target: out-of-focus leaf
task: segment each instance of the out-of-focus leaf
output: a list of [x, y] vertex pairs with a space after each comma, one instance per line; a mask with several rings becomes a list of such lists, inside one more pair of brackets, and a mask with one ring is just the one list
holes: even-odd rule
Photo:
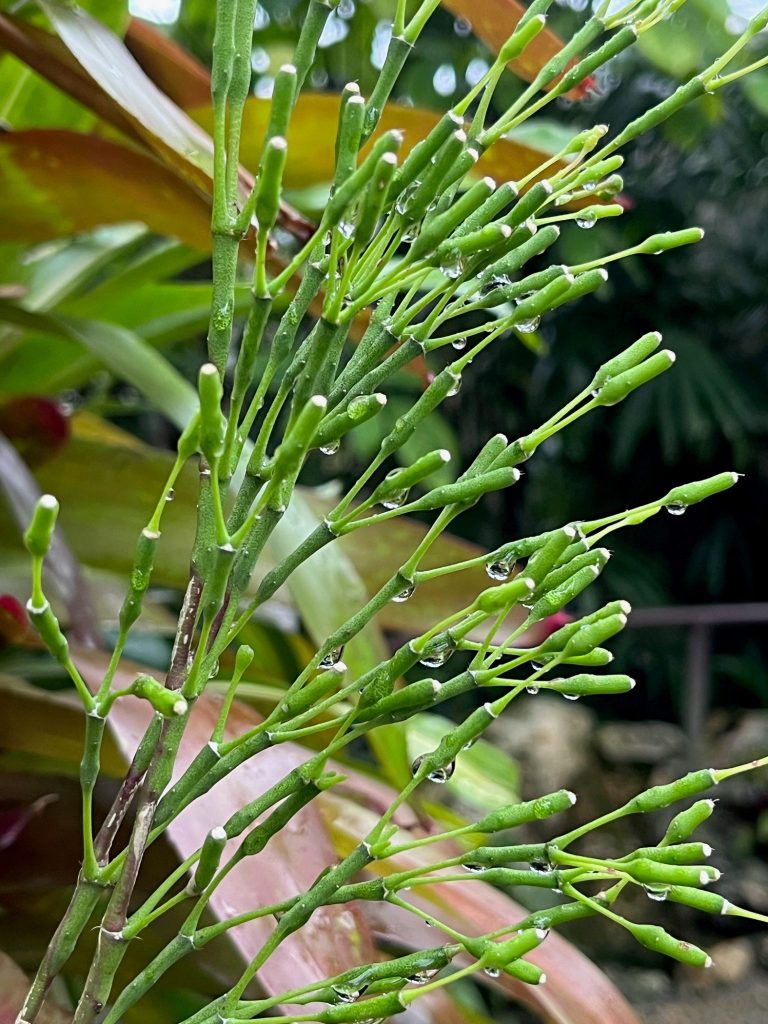
[[206, 197], [153, 157], [99, 137], [60, 130], [29, 130], [0, 135], [0, 240], [34, 242], [83, 231], [105, 224], [140, 221], [158, 233], [177, 238], [202, 251], [210, 248], [210, 205]]
[[[48, 0], [41, 0], [40, 4], [56, 30], [59, 39], [11, 16], [0, 16], [0, 41], [12, 52], [113, 125], [144, 142], [170, 168], [208, 195], [212, 189], [213, 143], [209, 135], [197, 125], [167, 96], [147, 76], [120, 38], [86, 12]], [[307, 223], [288, 207], [283, 205], [281, 215], [283, 227], [302, 235], [310, 229]], [[240, 187], [246, 193], [254, 180], [245, 172], [240, 173]]]
[[[469, 22], [476, 36], [484, 42], [496, 54], [512, 33], [527, 9], [526, 5], [513, 0], [483, 0], [479, 4], [470, 0], [442, 0], [442, 4], [455, 15]], [[562, 49], [563, 44], [556, 34], [545, 28], [520, 56], [509, 65], [519, 76], [528, 81], [533, 80], [543, 66]]]
[[[464, 806], [471, 806], [483, 814], [503, 805], [519, 801], [519, 771], [516, 762], [507, 754], [481, 738], [469, 749], [463, 752], [456, 765], [455, 770], [444, 789]], [[455, 728], [455, 723], [439, 714], [416, 714], [405, 723], [409, 757], [413, 758], [436, 749], [441, 739]]]
[[[53, 582], [53, 588], [67, 608], [73, 634], [80, 642], [95, 645], [99, 638], [99, 630], [88, 587], [61, 527], [57, 527], [51, 539], [50, 548], [46, 561], [49, 577]], [[0, 488], [15, 521], [17, 530], [20, 535], [30, 521], [41, 492], [33, 475], [16, 450], [4, 435], [0, 434]]]
[[[319, 810], [314, 803], [307, 806], [272, 839], [262, 854], [245, 859], [217, 889], [211, 901], [211, 910], [222, 920], [306, 891], [321, 871], [334, 862], [334, 851]], [[310, 923], [281, 946], [280, 956], [272, 956], [259, 975], [259, 982], [272, 995], [342, 971], [351, 965], [375, 958], [372, 941], [358, 909], [343, 906], [325, 908], [314, 915]], [[211, 827], [224, 823], [232, 813], [253, 800], [307, 758], [307, 752], [292, 744], [282, 744], [245, 763], [212, 790], [189, 807], [169, 826], [168, 837], [182, 859], [198, 849]], [[206, 696], [196, 702], [186, 731], [175, 770], [178, 776], [209, 739], [219, 713], [220, 701]], [[108, 721], [124, 757], [130, 758], [150, 716], [141, 701], [123, 701], [116, 704]], [[245, 960], [251, 960], [271, 933], [275, 923], [269, 917], [242, 925], [231, 932], [231, 939]], [[228, 739], [245, 732], [260, 722], [253, 711], [236, 702], [229, 720]], [[102, 656], [85, 654], [77, 662], [91, 686], [97, 682], [104, 668]], [[234, 840], [230, 852], [237, 847]]]
[[[0, 674], [0, 749], [43, 758], [69, 766], [75, 772], [81, 758], [84, 733], [82, 707], [70, 694], [52, 692], [36, 687], [12, 676]], [[123, 769], [123, 762], [115, 744], [109, 738], [104, 748], [102, 766], [107, 775], [116, 776]]]
[[124, 39], [126, 46], [152, 81], [183, 110], [204, 105], [210, 101], [211, 86], [208, 69], [168, 36], [138, 18], [132, 18], [129, 23]]
[[[525, 985], [503, 974], [497, 979], [489, 979], [482, 971], [477, 975], [479, 982], [500, 987], [517, 1000], [527, 1005], [549, 1024], [638, 1024], [636, 1016], [613, 984], [588, 958], [554, 931], [544, 943], [526, 957], [546, 971], [548, 984], [535, 986]], [[528, 915], [522, 907], [504, 893], [471, 877], [465, 882], [437, 883], [411, 890], [409, 901], [425, 909], [464, 934], [478, 935], [511, 926]], [[362, 807], [329, 792], [320, 804], [340, 856], [346, 855], [375, 823], [375, 815]], [[363, 907], [376, 931], [388, 930], [393, 940], [406, 947], [427, 947], [434, 944], [434, 930], [427, 928], [421, 920], [397, 908], [374, 903]], [[376, 868], [385, 873], [422, 867], [438, 861], [442, 854], [431, 846], [410, 851], [376, 864]]]
[[[29, 981], [19, 966], [8, 956], [0, 950], [0, 1024], [13, 1024], [26, 996], [29, 986]], [[66, 1024], [72, 1020], [72, 1015], [64, 1010], [52, 1004], [49, 1000], [39, 1016], [40, 1024]]]
[[132, 332], [114, 325], [76, 318], [55, 316], [35, 313], [8, 302], [0, 302], [0, 320], [20, 326], [48, 332], [77, 342], [119, 378], [137, 388], [157, 408], [178, 426], [183, 427], [198, 407], [195, 389], [158, 353], [142, 339]]
[[52, 802], [56, 799], [55, 794], [46, 794], [31, 802], [25, 802], [21, 801], [9, 806], [0, 803], [0, 850], [4, 850], [13, 845], [29, 823], [42, 812]]
[[[334, 142], [338, 117], [339, 97], [333, 94], [304, 92], [298, 100], [288, 133], [288, 155], [284, 182], [287, 189], [298, 189], [332, 180], [335, 160]], [[475, 168], [477, 175], [490, 175], [500, 181], [520, 178], [532, 172], [549, 155], [514, 140], [502, 139], [482, 155]], [[388, 129], [400, 129], [406, 134], [399, 154], [403, 156], [438, 123], [440, 115], [431, 111], [389, 103], [384, 109], [378, 129], [372, 141]], [[252, 97], [246, 102], [241, 158], [246, 167], [252, 170], [257, 167], [270, 109], [269, 101]], [[191, 111], [191, 116], [208, 130], [212, 128], [212, 111], [207, 107]]]

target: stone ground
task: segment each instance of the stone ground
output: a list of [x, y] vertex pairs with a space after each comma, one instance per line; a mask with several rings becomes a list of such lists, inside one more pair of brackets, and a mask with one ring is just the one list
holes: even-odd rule
[[686, 992], [685, 996], [671, 1001], [657, 1002], [644, 1006], [636, 1004], [638, 1015], [644, 1024], [764, 1024], [768, 1019], [768, 977], [755, 975], [738, 985], [725, 986], [698, 992]]

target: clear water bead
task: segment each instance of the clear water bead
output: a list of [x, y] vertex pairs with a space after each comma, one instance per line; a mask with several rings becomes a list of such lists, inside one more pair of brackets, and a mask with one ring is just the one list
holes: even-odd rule
[[348, 1004], [356, 1001], [365, 991], [365, 987], [358, 989], [352, 986], [333, 986], [332, 990], [339, 1002]]
[[492, 978], [496, 978], [500, 976], [500, 969], [495, 967], [485, 967], [484, 972], [488, 977]]
[[[455, 772], [455, 761], [449, 764], [435, 769], [426, 776], [429, 781], [440, 784], [446, 784]], [[413, 775], [417, 774], [424, 760], [426, 755], [421, 755], [414, 760], [411, 767]]]
[[462, 864], [464, 870], [470, 873], [479, 873], [485, 870], [484, 866], [481, 864], [470, 862]]
[[503, 582], [507, 580], [511, 574], [512, 570], [514, 564], [502, 559], [490, 562], [486, 564], [486, 572], [490, 579], [499, 582]]
[[461, 376], [458, 376], [455, 381], [455, 382], [447, 393], [446, 397], [452, 397], [456, 395], [460, 391], [462, 384], [462, 380]]
[[527, 320], [521, 321], [515, 325], [516, 329], [521, 333], [528, 334], [535, 332], [538, 328], [541, 322], [541, 316], [536, 316]]
[[664, 507], [670, 515], [679, 516], [685, 513], [687, 506], [682, 502], [671, 502]]
[[526, 686], [526, 692], [531, 695], [535, 695], [538, 694], [540, 688], [536, 685]]
[[563, 696], [566, 700], [573, 701], [578, 700], [580, 695], [571, 693], [564, 693]]
[[319, 664], [319, 668], [325, 670], [333, 670], [341, 663], [344, 651], [344, 646], [340, 645], [332, 650], [322, 658]]
[[586, 230], [590, 229], [596, 225], [597, 217], [595, 213], [585, 211], [584, 214], [576, 218], [576, 225], [580, 228]]
[[645, 885], [644, 890], [648, 898], [656, 902], [664, 902], [668, 897], [669, 890], [666, 888], [658, 888]]
[[409, 488], [404, 488], [392, 492], [384, 498], [381, 502], [382, 507], [388, 510], [393, 510], [401, 507], [407, 500], [409, 493]]
[[429, 970], [422, 970], [424, 971], [419, 971], [408, 977], [408, 982], [415, 985], [423, 985], [428, 983], [432, 978], [436, 972]]
[[431, 643], [420, 659], [420, 664], [429, 668], [435, 668], [440, 667], [446, 663], [456, 650], [456, 646], [454, 641], [448, 637], [443, 637], [439, 641]]
[[453, 280], [459, 277], [465, 269], [464, 261], [460, 254], [450, 254], [440, 265], [440, 271], [447, 277]]
[[412, 596], [415, 590], [415, 584], [411, 583], [391, 599], [395, 603], [404, 603]]
[[340, 448], [340, 440], [337, 439], [331, 442], [326, 445], [320, 446], [319, 451], [326, 456], [331, 456], [337, 453]]
[[462, 351], [466, 348], [467, 344], [467, 338], [456, 338], [451, 344], [452, 348], [457, 351]]

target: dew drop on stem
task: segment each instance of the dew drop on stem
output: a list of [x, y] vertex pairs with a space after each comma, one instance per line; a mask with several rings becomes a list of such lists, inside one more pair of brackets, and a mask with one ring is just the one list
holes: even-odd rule
[[526, 334], [535, 333], [541, 322], [541, 316], [535, 316], [527, 320], [521, 321], [515, 324], [515, 328], [521, 333]]
[[334, 648], [323, 657], [319, 663], [319, 668], [323, 670], [332, 670], [337, 668], [341, 664], [345, 646], [341, 645]]
[[685, 513], [687, 506], [682, 502], [671, 502], [664, 506], [666, 510], [670, 515], [679, 516]]
[[648, 886], [643, 887], [646, 894], [649, 899], [656, 902], [662, 902], [667, 899], [669, 890], [666, 888], [659, 888]]
[[467, 340], [466, 336], [461, 338], [458, 338], [451, 342], [452, 348], [457, 351], [462, 351], [466, 348], [467, 344]]
[[[451, 762], [450, 764], [439, 767], [430, 772], [426, 777], [429, 781], [440, 784], [446, 784], [455, 772], [455, 762]], [[417, 775], [426, 755], [423, 755], [416, 758], [412, 764], [412, 774]]]
[[456, 650], [456, 643], [448, 636], [444, 636], [430, 643], [420, 659], [420, 664], [429, 668], [435, 668], [440, 667], [445, 664]]
[[580, 695], [572, 693], [563, 693], [563, 697], [567, 700], [574, 701], [578, 700]]
[[320, 446], [319, 451], [326, 456], [331, 456], [337, 453], [340, 448], [340, 440], [337, 439], [325, 445]]
[[526, 692], [531, 695], [535, 695], [539, 693], [539, 686], [535, 685], [531, 685], [526, 687]]
[[500, 973], [499, 968], [493, 967], [488, 967], [484, 968], [485, 975], [491, 978], [495, 978], [499, 977]]
[[407, 500], [409, 493], [409, 489], [403, 488], [403, 489], [394, 491], [387, 495], [381, 502], [382, 507], [388, 510], [393, 510], [401, 507]]
[[499, 582], [503, 582], [507, 580], [511, 574], [512, 570], [514, 564], [502, 559], [486, 563], [486, 572], [490, 579]]
[[585, 212], [584, 214], [576, 218], [576, 225], [580, 228], [586, 230], [590, 229], [596, 225], [597, 217], [594, 212]]
[[410, 583], [401, 591], [392, 598], [393, 603], [404, 603], [412, 596], [416, 588], [414, 583]]

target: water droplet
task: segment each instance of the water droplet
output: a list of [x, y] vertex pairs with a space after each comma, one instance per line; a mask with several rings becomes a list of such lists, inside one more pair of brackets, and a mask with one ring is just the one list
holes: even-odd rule
[[526, 692], [531, 695], [536, 695], [539, 691], [539, 686], [535, 685], [531, 685], [526, 687]]
[[344, 239], [349, 239], [354, 235], [355, 225], [351, 221], [341, 220], [338, 225], [338, 230]]
[[500, 976], [500, 969], [495, 967], [485, 967], [484, 972], [488, 977], [492, 978], [496, 978]]
[[598, 397], [600, 393], [601, 389], [599, 388], [595, 388], [597, 389], [593, 389], [590, 393], [590, 397], [594, 399]]
[[440, 667], [446, 663], [456, 650], [456, 645], [454, 640], [450, 636], [446, 635], [430, 643], [420, 659], [420, 664], [429, 668], [435, 668]]
[[665, 506], [666, 510], [670, 515], [679, 516], [685, 513], [687, 506], [682, 502], [671, 502]]
[[170, 502], [174, 500], [175, 496], [175, 490], [171, 487], [167, 492], [165, 496], [166, 502]]
[[597, 217], [594, 212], [586, 211], [583, 214], [576, 218], [576, 225], [580, 228], [586, 230], [590, 229], [596, 225]]
[[456, 338], [451, 344], [453, 349], [457, 351], [462, 351], [466, 348], [467, 344], [467, 338]]
[[411, 583], [391, 599], [395, 603], [404, 603], [412, 596], [415, 590], [415, 583]]
[[563, 693], [563, 697], [567, 700], [574, 701], [578, 700], [580, 695], [571, 693]]
[[566, 204], [571, 201], [573, 197], [572, 193], [566, 192], [556, 198], [554, 204], [556, 206], [561, 206]]
[[440, 263], [440, 271], [447, 277], [452, 280], [458, 278], [463, 272], [465, 268], [463, 257], [458, 253], [451, 253]]
[[520, 603], [522, 607], [530, 611], [534, 606], [536, 602], [535, 598], [532, 594], [525, 597]]
[[433, 970], [422, 970], [424, 971], [419, 971], [408, 977], [408, 982], [415, 985], [423, 985], [429, 982], [437, 972]]
[[356, 1001], [364, 992], [367, 986], [363, 986], [361, 989], [351, 986], [333, 986], [332, 990], [336, 996], [339, 1002], [348, 1004]]
[[515, 324], [515, 328], [521, 333], [528, 334], [535, 332], [539, 326], [541, 321], [541, 316], [535, 316], [527, 320], [521, 321]]
[[381, 506], [388, 510], [400, 508], [406, 501], [410, 492], [408, 488], [404, 488], [392, 492], [381, 501]]
[[335, 670], [342, 661], [344, 650], [344, 645], [339, 645], [323, 657], [319, 663], [319, 668], [323, 670]]
[[486, 572], [490, 579], [498, 582], [502, 582], [507, 580], [511, 574], [514, 564], [502, 559], [486, 563]]
[[218, 659], [214, 661], [209, 672], [208, 679], [215, 679], [219, 672], [220, 667]]
[[[451, 762], [450, 764], [436, 768], [430, 772], [426, 777], [429, 781], [440, 784], [446, 784], [455, 772], [455, 762]], [[411, 767], [413, 775], [417, 774], [426, 755], [421, 755], [414, 760]]]
[[396, 212], [401, 215], [405, 214], [410, 200], [412, 197], [418, 186], [419, 182], [417, 181], [407, 186], [399, 196], [395, 204]]
[[667, 899], [669, 890], [666, 888], [657, 888], [650, 886], [643, 886], [644, 890], [648, 898], [656, 902], [662, 902]]
[[462, 380], [461, 376], [457, 376], [456, 380], [447, 393], [447, 397], [452, 397], [456, 395], [460, 391], [462, 384]]
[[530, 862], [530, 870], [537, 874], [544, 874], [548, 873], [552, 870], [552, 866], [547, 861], [535, 860]]
[[332, 441], [326, 445], [320, 446], [319, 451], [326, 456], [331, 456], [337, 453], [340, 448], [340, 440], [338, 439]]
[[484, 865], [471, 862], [469, 862], [462, 865], [464, 869], [468, 872], [473, 873], [477, 873], [481, 872], [485, 869]]

